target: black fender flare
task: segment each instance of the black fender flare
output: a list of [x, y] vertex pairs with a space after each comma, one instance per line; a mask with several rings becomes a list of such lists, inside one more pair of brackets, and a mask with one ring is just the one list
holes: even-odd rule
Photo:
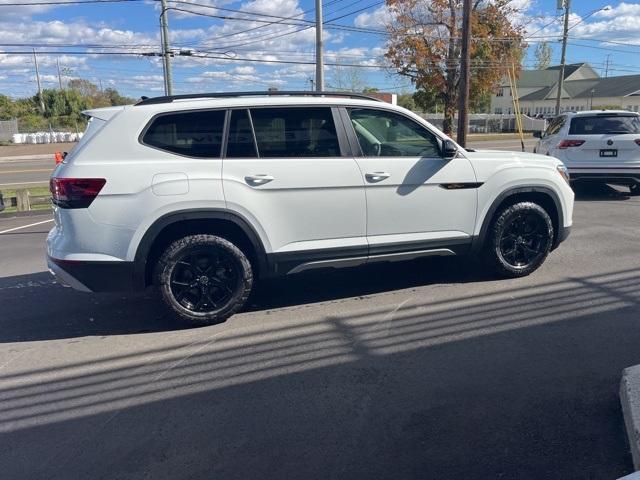
[[134, 259], [134, 286], [142, 290], [146, 285], [146, 271], [148, 258], [151, 248], [158, 236], [166, 227], [179, 222], [193, 220], [223, 220], [231, 222], [241, 229], [251, 243], [254, 249], [260, 272], [265, 272], [267, 268], [266, 253], [264, 246], [258, 234], [248, 221], [237, 213], [222, 209], [188, 209], [168, 213], [158, 218], [146, 231], [138, 245]]
[[548, 195], [553, 201], [555, 205], [558, 217], [557, 219], [558, 227], [553, 247], [554, 249], [562, 239], [567, 238], [564, 234], [564, 214], [562, 204], [557, 193], [553, 189], [543, 186], [524, 186], [522, 187], [515, 187], [505, 190], [496, 197], [490, 206], [485, 216], [482, 220], [482, 225], [479, 234], [475, 236], [472, 242], [471, 251], [475, 253], [479, 252], [484, 244], [490, 224], [500, 204], [506, 199], [511, 196], [524, 193], [542, 193]]

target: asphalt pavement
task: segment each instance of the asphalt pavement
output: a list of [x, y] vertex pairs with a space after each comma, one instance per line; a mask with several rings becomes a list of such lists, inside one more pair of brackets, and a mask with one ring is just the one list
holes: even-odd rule
[[247, 309], [222, 325], [187, 329], [174, 322], [153, 292], [138, 294], [84, 294], [59, 286], [45, 270], [43, 250], [49, 215], [0, 220], [0, 340], [0, 470], [2, 479], [418, 479], [615, 479], [632, 471], [617, 391], [623, 367], [640, 363], [640, 199], [605, 187], [579, 192], [572, 234], [531, 277], [497, 281], [463, 259], [435, 259], [304, 274], [263, 284]]

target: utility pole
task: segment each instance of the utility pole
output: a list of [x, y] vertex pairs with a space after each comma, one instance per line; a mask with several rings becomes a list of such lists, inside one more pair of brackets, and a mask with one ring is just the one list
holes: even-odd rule
[[35, 67], [38, 92], [40, 106], [43, 113], [45, 112], [45, 106], [42, 94], [41, 84], [40, 80], [39, 71], [36, 53], [35, 48], [33, 50], [33, 54]]
[[61, 73], [60, 69], [59, 58], [56, 58], [57, 68], [58, 77], [59, 81], [59, 87], [61, 91], [63, 89], [62, 82]]
[[605, 78], [607, 78], [608, 77], [609, 67], [610, 58], [611, 54], [607, 54], [605, 68]]
[[471, 18], [472, 0], [464, 0], [463, 7], [462, 34], [461, 62], [460, 77], [457, 138], [457, 143], [466, 148], [466, 144], [468, 121], [469, 97], [470, 87], [470, 56], [471, 26]]
[[559, 74], [559, 78], [557, 87], [556, 106], [555, 112], [558, 116], [560, 113], [561, 98], [563, 86], [566, 57], [566, 52], [568, 37], [570, 4], [571, 0], [564, 0], [564, 7], [565, 11], [564, 18], [563, 39], [561, 57], [561, 62]]
[[316, 72], [315, 87], [317, 91], [323, 91], [324, 89], [323, 55], [323, 27], [322, 0], [315, 0], [316, 18]]
[[161, 0], [161, 6], [162, 10], [161, 17], [161, 32], [162, 42], [163, 64], [165, 76], [165, 95], [172, 95], [172, 76], [170, 60], [169, 44], [168, 21], [167, 16], [168, 16], [166, 0]]

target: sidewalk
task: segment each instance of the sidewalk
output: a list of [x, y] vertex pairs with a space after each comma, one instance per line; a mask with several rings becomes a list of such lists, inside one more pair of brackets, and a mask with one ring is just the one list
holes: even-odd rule
[[49, 156], [53, 157], [54, 153], [58, 151], [62, 152], [66, 151], [69, 152], [78, 142], [71, 142], [69, 143], [32, 144], [0, 145], [0, 159], [4, 160], [11, 159], [46, 158]]

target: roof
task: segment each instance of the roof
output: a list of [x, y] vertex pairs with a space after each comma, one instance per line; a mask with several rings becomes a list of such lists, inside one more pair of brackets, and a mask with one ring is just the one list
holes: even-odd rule
[[[548, 87], [552, 86], [558, 82], [558, 73], [560, 66], [550, 66], [546, 69], [532, 70], [525, 70], [521, 71], [516, 83], [517, 88]], [[565, 66], [564, 75], [565, 80], [582, 67], [589, 66], [585, 63], [579, 63], [575, 64], [569, 64]]]
[[[590, 98], [593, 94], [593, 97], [614, 97], [631, 95], [636, 94], [640, 95], [640, 75], [628, 75], [594, 79], [574, 80], [569, 80], [563, 83], [563, 90], [570, 99]], [[553, 86], [541, 88], [541, 89], [524, 96], [520, 97], [519, 101], [534, 101], [547, 99], [549, 93], [553, 90]]]

